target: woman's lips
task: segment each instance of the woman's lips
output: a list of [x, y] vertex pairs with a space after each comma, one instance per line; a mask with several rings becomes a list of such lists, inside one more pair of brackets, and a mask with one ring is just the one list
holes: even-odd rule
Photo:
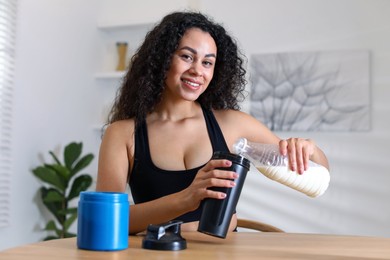
[[201, 85], [201, 83], [185, 79], [183, 79], [182, 82], [189, 86], [193, 89], [198, 89]]

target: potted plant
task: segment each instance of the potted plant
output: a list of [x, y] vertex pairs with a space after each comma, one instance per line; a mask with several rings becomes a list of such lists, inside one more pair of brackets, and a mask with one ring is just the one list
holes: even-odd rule
[[54, 215], [54, 219], [47, 222], [45, 229], [47, 231], [53, 231], [56, 235], [49, 235], [43, 240], [71, 237], [75, 236], [76, 234], [69, 232], [69, 228], [77, 218], [77, 207], [70, 207], [69, 202], [79, 196], [80, 192], [87, 190], [90, 186], [92, 182], [92, 177], [88, 174], [84, 174], [78, 175], [78, 173], [90, 164], [94, 157], [92, 153], [82, 156], [82, 143], [71, 142], [65, 147], [63, 155], [63, 162], [61, 162], [55, 154], [51, 150], [49, 153], [55, 162], [49, 164], [45, 163], [37, 167], [32, 170], [33, 174], [45, 184], [40, 188], [40, 193], [42, 201], [46, 208]]

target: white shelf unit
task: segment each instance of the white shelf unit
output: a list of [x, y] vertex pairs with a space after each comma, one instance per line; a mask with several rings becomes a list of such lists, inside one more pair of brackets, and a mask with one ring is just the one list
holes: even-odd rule
[[122, 79], [125, 75], [126, 72], [124, 71], [109, 71], [105, 72], [100, 72], [95, 74], [95, 78], [99, 80], [100, 79]]
[[131, 56], [132, 56], [143, 40], [145, 36], [148, 31], [153, 26], [153, 22], [138, 22], [131, 23], [121, 23], [99, 24], [97, 27], [100, 32], [101, 38], [101, 53], [102, 57], [101, 66], [98, 73], [95, 74], [97, 79], [118, 78], [123, 76], [124, 72], [119, 72], [115, 70], [116, 68], [118, 56], [116, 45], [117, 42], [127, 42], [128, 46], [126, 58], [127, 64], [129, 61]]
[[[112, 99], [123, 79], [127, 71], [116, 71], [116, 67], [118, 59], [118, 55], [116, 47], [117, 42], [128, 42], [128, 48], [126, 58], [126, 62], [129, 63], [131, 57], [143, 41], [146, 34], [152, 27], [154, 23], [146, 21], [137, 21], [129, 23], [101, 23], [97, 25], [99, 36], [101, 40], [97, 43], [101, 46], [99, 48], [100, 62], [98, 70], [94, 76], [98, 86], [108, 86], [108, 88], [104, 88], [100, 91], [105, 93], [102, 93], [101, 97], [100, 118], [96, 121], [101, 121], [106, 118]], [[93, 124], [92, 128], [97, 132], [102, 128], [103, 122]], [[107, 92], [112, 92], [108, 94]]]

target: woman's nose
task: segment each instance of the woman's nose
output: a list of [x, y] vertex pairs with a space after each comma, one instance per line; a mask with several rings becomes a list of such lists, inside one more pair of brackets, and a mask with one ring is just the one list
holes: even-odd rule
[[196, 76], [202, 76], [202, 66], [201, 62], [194, 62], [191, 64], [190, 73]]

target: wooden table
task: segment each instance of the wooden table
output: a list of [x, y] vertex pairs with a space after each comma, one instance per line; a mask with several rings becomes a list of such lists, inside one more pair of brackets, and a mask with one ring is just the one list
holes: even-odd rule
[[187, 249], [179, 251], [162, 251], [142, 249], [142, 236], [129, 236], [129, 248], [121, 251], [107, 252], [90, 251], [76, 249], [76, 238], [61, 239], [26, 245], [0, 252], [0, 260], [30, 260], [34, 259], [45, 260], [80, 259], [104, 260], [139, 259], [192, 259], [196, 260], [215, 259], [238, 259], [242, 260], [253, 259], [390, 259], [390, 238], [348, 236], [280, 233], [242, 232], [228, 234], [226, 239], [216, 238], [196, 232], [182, 233], [187, 242]]

